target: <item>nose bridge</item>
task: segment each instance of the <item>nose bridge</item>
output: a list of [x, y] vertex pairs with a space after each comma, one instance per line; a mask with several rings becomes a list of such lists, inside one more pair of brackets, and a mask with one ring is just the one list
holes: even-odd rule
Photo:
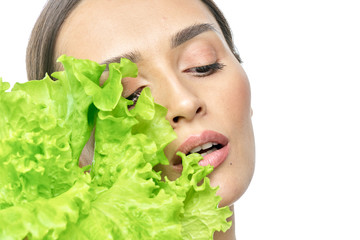
[[165, 71], [160, 74], [156, 80], [156, 90], [154, 94], [155, 101], [162, 105], [168, 109], [167, 118], [174, 127], [182, 121], [190, 121], [196, 116], [201, 113], [205, 111], [205, 105], [201, 98], [197, 94], [198, 89], [194, 88], [192, 84], [185, 79], [183, 79], [173, 71]]

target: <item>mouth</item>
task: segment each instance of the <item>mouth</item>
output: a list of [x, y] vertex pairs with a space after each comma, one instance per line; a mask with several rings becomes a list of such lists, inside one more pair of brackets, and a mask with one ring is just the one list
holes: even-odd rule
[[[176, 152], [182, 152], [188, 155], [194, 153], [200, 154], [204, 158], [198, 164], [202, 166], [211, 165], [215, 168], [219, 166], [226, 159], [228, 155], [229, 149], [228, 139], [223, 135], [217, 132], [211, 131], [205, 131], [198, 135], [192, 135], [178, 148]], [[180, 172], [182, 171], [182, 160], [179, 156], [175, 155], [171, 161], [174, 169]]]

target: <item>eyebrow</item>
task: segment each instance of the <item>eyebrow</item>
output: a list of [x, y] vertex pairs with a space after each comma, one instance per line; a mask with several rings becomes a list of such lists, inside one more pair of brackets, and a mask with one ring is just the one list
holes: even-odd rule
[[[200, 24], [195, 24], [185, 28], [181, 30], [171, 37], [171, 47], [172, 49], [177, 47], [188, 41], [205, 32], [211, 31], [216, 32], [217, 32], [216, 28], [211, 24], [207, 23], [204, 23]], [[105, 64], [107, 65], [111, 63], [118, 62], [120, 62], [121, 58], [126, 58], [130, 60], [135, 63], [141, 60], [141, 55], [139, 51], [132, 51], [106, 60], [101, 63], [101, 64]], [[108, 71], [108, 66], [107, 69]]]
[[188, 27], [180, 31], [173, 36], [171, 42], [171, 48], [175, 48], [188, 41], [203, 33], [208, 31], [212, 31], [217, 32], [214, 26], [210, 24], [206, 23], [201, 23], [203, 24], [196, 24]]
[[122, 55], [110, 58], [100, 63], [100, 65], [106, 64], [107, 66], [105, 70], [105, 71], [108, 70], [108, 65], [111, 63], [119, 63], [121, 59], [122, 58], [126, 58], [135, 63], [141, 60], [141, 54], [137, 51], [134, 51], [130, 52], [123, 54]]

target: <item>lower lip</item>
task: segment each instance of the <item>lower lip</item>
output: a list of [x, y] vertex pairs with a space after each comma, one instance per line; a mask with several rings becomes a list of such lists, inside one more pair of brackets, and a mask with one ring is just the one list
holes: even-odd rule
[[222, 148], [204, 156], [204, 157], [199, 163], [200, 166], [205, 166], [210, 165], [216, 168], [224, 162], [228, 155], [229, 151], [229, 146], [228, 144]]
[[[216, 168], [224, 162], [228, 155], [229, 151], [229, 146], [228, 144], [224, 146], [224, 147], [209, 154], [205, 155], [203, 159], [199, 161], [199, 165], [201, 166], [205, 166], [210, 165]], [[178, 165], [174, 165], [173, 167], [176, 171], [181, 172], [183, 168], [182, 164], [176, 164]]]

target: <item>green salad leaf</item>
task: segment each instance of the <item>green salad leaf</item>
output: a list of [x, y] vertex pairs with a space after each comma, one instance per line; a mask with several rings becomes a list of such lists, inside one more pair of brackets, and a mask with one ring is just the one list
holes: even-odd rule
[[[167, 110], [154, 102], [149, 89], [145, 88], [142, 92], [135, 107], [129, 111], [132, 102], [122, 97], [121, 79], [125, 77], [137, 77], [137, 65], [126, 59], [122, 59], [120, 63], [112, 63], [107, 67], [88, 60], [82, 60], [63, 55], [57, 60], [64, 65], [64, 71], [53, 73], [54, 81], [48, 76], [41, 80], [17, 84], [8, 92], [9, 84], [0, 80], [0, 239], [160, 239], [212, 239], [214, 231], [226, 231], [232, 224], [226, 220], [232, 214], [228, 207], [218, 208], [220, 197], [216, 195], [217, 188], [211, 188], [207, 176], [212, 170], [211, 166], [202, 167], [197, 164], [202, 157], [198, 154], [185, 155], [181, 153], [184, 168], [181, 177], [173, 181], [161, 179], [161, 173], [152, 169], [158, 164], [169, 164], [163, 150], [176, 136], [169, 123], [165, 118]], [[79, 168], [79, 156], [94, 130], [95, 146], [93, 164], [89, 167]], [[105, 70], [110, 74], [102, 87], [99, 83], [100, 77]]]

